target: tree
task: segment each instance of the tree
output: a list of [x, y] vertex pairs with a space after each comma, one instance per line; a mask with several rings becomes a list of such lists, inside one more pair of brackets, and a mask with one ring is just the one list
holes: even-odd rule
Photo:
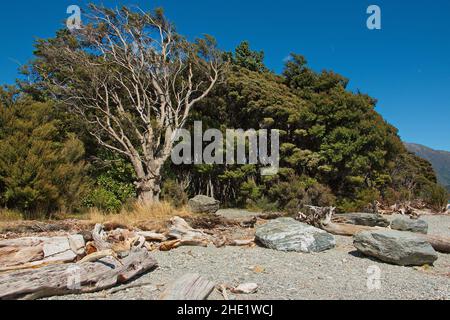
[[264, 64], [264, 51], [257, 52], [250, 49], [249, 41], [243, 41], [235, 50], [235, 52], [232, 58], [233, 63], [237, 65], [245, 68], [251, 71], [259, 72], [263, 72], [268, 71]]
[[84, 151], [83, 144], [72, 134], [67, 133], [62, 129], [59, 121], [54, 118], [54, 104], [36, 102], [26, 97], [22, 97], [10, 105], [6, 106], [0, 102], [0, 121], [1, 125], [0, 144], [0, 205], [13, 209], [19, 209], [28, 218], [40, 217], [59, 210], [66, 210], [71, 211], [81, 204], [81, 198], [88, 185], [87, 172], [84, 160]]
[[38, 83], [83, 120], [91, 134], [100, 145], [126, 157], [132, 164], [136, 174], [136, 185], [138, 197], [143, 202], [159, 201], [162, 166], [170, 155], [178, 129], [183, 127], [193, 107], [208, 95], [220, 78], [223, 67], [222, 55], [216, 48], [216, 41], [210, 35], [191, 43], [175, 32], [174, 26], [165, 18], [161, 9], [149, 13], [124, 7], [114, 10], [90, 5], [85, 26], [72, 34], [62, 30], [55, 39], [41, 41], [37, 44], [36, 59], [33, 66]]

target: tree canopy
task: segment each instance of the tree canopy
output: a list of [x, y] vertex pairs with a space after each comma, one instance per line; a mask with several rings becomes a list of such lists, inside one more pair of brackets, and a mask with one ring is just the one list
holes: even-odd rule
[[[214, 196], [227, 206], [247, 206], [265, 210], [280, 210], [295, 213], [305, 205], [337, 205], [340, 211], [362, 210], [376, 200], [389, 204], [421, 199], [438, 209], [447, 201], [448, 194], [437, 183], [436, 176], [430, 164], [408, 152], [401, 141], [396, 128], [385, 121], [375, 109], [377, 101], [369, 95], [347, 89], [349, 80], [333, 71], [314, 71], [303, 56], [293, 53], [281, 74], [272, 73], [264, 64], [264, 51], [253, 51], [246, 40], [230, 53], [220, 52], [214, 39], [208, 36], [191, 43], [176, 32], [174, 25], [167, 21], [160, 9], [150, 13], [132, 11], [125, 7], [115, 10], [92, 6], [94, 15], [78, 34], [61, 29], [54, 38], [39, 40], [36, 45], [35, 59], [27, 70], [32, 82], [0, 90], [0, 206], [20, 210], [29, 218], [42, 211], [46, 216], [57, 211], [76, 211], [83, 208], [96, 207], [110, 211], [118, 210], [131, 199], [161, 196], [177, 205], [182, 205], [190, 195], [205, 194]], [[276, 176], [260, 176], [260, 165], [175, 165], [168, 160], [173, 143], [173, 133], [184, 127], [192, 131], [194, 122], [202, 120], [203, 129], [277, 129], [280, 133], [280, 170]]]

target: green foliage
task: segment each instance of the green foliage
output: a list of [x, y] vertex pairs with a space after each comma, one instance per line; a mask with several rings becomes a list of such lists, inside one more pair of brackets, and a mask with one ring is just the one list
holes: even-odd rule
[[94, 189], [87, 196], [83, 202], [85, 207], [95, 207], [106, 211], [115, 212], [119, 211], [121, 207], [131, 199], [136, 197], [136, 188], [132, 182], [134, 179], [134, 172], [132, 166], [123, 159], [112, 154], [103, 152], [100, 155], [102, 159], [94, 168], [94, 170], [90, 174], [95, 177]]
[[435, 184], [427, 184], [421, 192], [421, 196], [424, 201], [434, 209], [439, 212], [443, 210], [446, 206], [448, 202], [449, 197], [448, 196], [448, 191], [443, 187], [439, 185]]
[[54, 105], [50, 103], [39, 103], [24, 97], [8, 106], [0, 105], [0, 121], [2, 125], [0, 131], [0, 205], [13, 209], [21, 210], [26, 218], [33, 218], [48, 215], [56, 211], [74, 211], [80, 207], [80, 199], [86, 190], [88, 180], [86, 176], [86, 166], [84, 160], [84, 148], [82, 142], [72, 134], [63, 131], [59, 121], [54, 118]]
[[[186, 204], [187, 194], [213, 194], [226, 206], [243, 206], [265, 210], [284, 210], [294, 214], [309, 204], [321, 206], [337, 205], [341, 211], [361, 211], [377, 199], [390, 203], [422, 198], [437, 209], [446, 203], [448, 194], [436, 184], [436, 176], [430, 163], [406, 151], [394, 127], [387, 123], [375, 110], [376, 100], [365, 94], [348, 90], [348, 79], [331, 71], [317, 72], [308, 67], [306, 58], [293, 53], [282, 75], [271, 73], [264, 65], [264, 53], [251, 50], [248, 42], [242, 42], [233, 53], [223, 54], [232, 63], [222, 82], [192, 111], [186, 127], [191, 130], [194, 121], [202, 119], [203, 129], [217, 128], [224, 132], [226, 128], [259, 129], [279, 129], [281, 136], [281, 167], [277, 176], [260, 177], [258, 165], [195, 165], [177, 166], [167, 163], [164, 168], [163, 198], [178, 206]], [[95, 141], [85, 133], [87, 128], [65, 112], [56, 110], [49, 104], [29, 101], [17, 103], [17, 93], [10, 90], [0, 90], [2, 111], [0, 118], [0, 205], [21, 209], [25, 212], [50, 211], [76, 205], [85, 187], [84, 177], [83, 144], [67, 132], [76, 132], [86, 146], [88, 157], [103, 160], [93, 162], [89, 175], [93, 180], [90, 193], [84, 197], [84, 204], [115, 212], [135, 194], [133, 168], [122, 159], [99, 151]], [[69, 31], [59, 31], [56, 38], [38, 42], [34, 72], [39, 69], [38, 80], [49, 75], [63, 81], [73, 74], [73, 68], [61, 53], [61, 48], [81, 46]], [[94, 71], [101, 75], [107, 74], [109, 66], [94, 69], [77, 68], [72, 88], [89, 94], [93, 88], [89, 77]], [[50, 87], [40, 87], [40, 81], [22, 88], [37, 98], [44, 100]], [[204, 55], [217, 44], [211, 36], [195, 43], [196, 50]], [[132, 124], [140, 117], [134, 115], [133, 120], [122, 124], [126, 133], [134, 133]], [[162, 11], [156, 10], [155, 19], [163, 19]], [[190, 184], [180, 183], [181, 177]]]
[[299, 177], [294, 175], [290, 175], [286, 177], [280, 177], [277, 182], [271, 185], [268, 191], [270, 199], [277, 200], [279, 204], [280, 208], [291, 214], [297, 214], [305, 205], [328, 206], [335, 204], [335, 198], [330, 189], [327, 187], [319, 183], [314, 179], [305, 176]]
[[[255, 54], [250, 54], [248, 42], [239, 46], [232, 58], [234, 64], [227, 73], [225, 79], [191, 116], [191, 121], [202, 119], [205, 130], [209, 128], [278, 129], [281, 134], [280, 174], [276, 177], [260, 177], [258, 166], [210, 166], [206, 172], [191, 166], [172, 168], [173, 171], [182, 172], [192, 177], [191, 194], [207, 192], [205, 180], [212, 181], [216, 196], [227, 205], [246, 205], [252, 207], [259, 201], [274, 203], [281, 209], [293, 212], [305, 204], [328, 205], [337, 203], [342, 211], [362, 210], [375, 200], [417, 198], [425, 185], [436, 182], [434, 173], [428, 162], [412, 157], [406, 151], [394, 127], [387, 123], [375, 110], [376, 101], [367, 95], [346, 90], [348, 80], [333, 72], [325, 71], [318, 73], [310, 69], [302, 56], [293, 54], [286, 67], [282, 77], [269, 72], [264, 72], [249, 61], [257, 60]], [[409, 180], [415, 181], [409, 197], [407, 190]]]
[[249, 41], [242, 41], [239, 45], [235, 50], [234, 56], [232, 58], [232, 62], [237, 65], [241, 67], [245, 68], [251, 71], [259, 72], [263, 72], [268, 71], [264, 64], [264, 51], [257, 52], [250, 49]]
[[340, 199], [337, 207], [338, 211], [345, 212], [365, 212], [370, 205], [375, 201], [380, 200], [380, 192], [376, 189], [361, 189], [354, 197], [350, 198], [346, 198]]
[[184, 206], [182, 205], [186, 205], [188, 201], [188, 197], [184, 189], [177, 181], [172, 179], [167, 179], [169, 180], [164, 181], [162, 189], [162, 198], [166, 201], [173, 205], [174, 207], [178, 208]]
[[424, 159], [428, 160], [432, 164], [433, 168], [436, 172], [437, 177], [439, 182], [450, 192], [450, 152], [446, 151], [442, 151], [434, 150], [424, 146], [416, 144], [405, 143], [406, 148], [411, 152]]
[[280, 210], [280, 206], [278, 202], [279, 201], [271, 201], [268, 197], [264, 196], [261, 197], [255, 200], [247, 200], [247, 203], [246, 208], [249, 210], [257, 212], [261, 211], [264, 212], [275, 212], [279, 210]]
[[103, 187], [98, 187], [92, 191], [87, 197], [84, 201], [84, 205], [87, 207], [96, 208], [106, 211], [111, 212], [118, 212], [122, 206], [122, 202], [118, 199], [114, 193], [108, 190]]

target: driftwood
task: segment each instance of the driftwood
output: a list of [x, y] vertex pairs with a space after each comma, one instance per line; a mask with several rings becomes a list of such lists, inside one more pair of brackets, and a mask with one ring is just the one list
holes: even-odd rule
[[163, 234], [153, 232], [145, 231], [140, 231], [135, 233], [139, 236], [140, 236], [144, 237], [146, 241], [157, 242], [162, 242], [167, 240], [167, 237]]
[[196, 274], [187, 274], [169, 284], [168, 286], [161, 295], [159, 299], [162, 300], [206, 300], [215, 288], [215, 284], [209, 280], [203, 279], [200, 275]]
[[81, 264], [89, 262], [94, 262], [106, 257], [111, 257], [115, 259], [120, 263], [121, 263], [119, 259], [118, 261], [118, 256], [116, 252], [110, 249], [107, 250], [94, 252], [88, 255], [76, 263]]
[[251, 239], [247, 239], [239, 240], [241, 239], [232, 240], [229, 244], [232, 246], [249, 246], [254, 244], [255, 242], [255, 238]]
[[81, 235], [69, 235], [71, 236], [49, 238], [39, 237], [31, 237], [7, 240], [0, 241], [0, 272], [9, 270], [20, 269], [26, 266], [35, 267], [52, 263], [68, 262], [72, 262], [79, 256], [84, 254], [85, 241]]
[[99, 224], [96, 224], [93, 231], [92, 232], [92, 236], [96, 249], [99, 251], [107, 250], [112, 248], [112, 245], [105, 240], [106, 238], [106, 234], [103, 229], [103, 225]]
[[128, 256], [119, 263], [116, 259], [110, 257], [106, 257], [94, 262], [89, 262], [78, 264], [67, 264], [53, 265], [40, 268], [36, 270], [25, 270], [2, 274], [0, 276], [0, 299], [20, 299], [29, 300], [58, 295], [88, 293], [108, 289], [113, 287], [118, 284], [124, 283], [135, 277], [156, 267], [157, 263], [150, 255], [148, 251], [144, 249], [133, 249]]
[[379, 214], [371, 213], [346, 213], [342, 214], [337, 214], [332, 217], [332, 222], [337, 223], [360, 225], [374, 227], [378, 226], [381, 227], [387, 227], [391, 224], [386, 218]]
[[192, 228], [185, 220], [179, 217], [175, 217], [171, 219], [171, 225], [167, 234], [167, 238], [172, 240], [163, 242], [159, 247], [161, 251], [166, 251], [182, 246], [201, 246], [205, 247], [212, 242], [212, 238], [207, 234], [203, 231]]
[[372, 230], [378, 230], [383, 228], [377, 227], [371, 227], [351, 224], [337, 223], [329, 223], [325, 225], [321, 225], [321, 229], [322, 229], [330, 233], [335, 235], [348, 236], [352, 236], [358, 233], [358, 232]]

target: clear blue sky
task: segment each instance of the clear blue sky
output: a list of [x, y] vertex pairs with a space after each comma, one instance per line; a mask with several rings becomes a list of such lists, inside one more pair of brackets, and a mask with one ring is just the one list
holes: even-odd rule
[[[331, 69], [349, 78], [351, 89], [357, 89], [378, 99], [377, 110], [391, 123], [399, 128], [401, 137], [406, 141], [420, 143], [437, 149], [450, 150], [450, 0], [391, 0], [387, 1], [375, 0], [314, 0], [309, 1], [293, 0], [150, 0], [109, 1], [105, 0], [100, 2], [108, 6], [123, 4], [136, 4], [145, 9], [162, 6], [171, 20], [177, 25], [179, 32], [191, 38], [207, 33], [216, 37], [222, 49], [231, 50], [242, 40], [249, 40], [254, 49], [264, 50], [266, 54], [266, 64], [272, 69], [280, 73], [286, 57], [292, 52], [304, 54], [314, 70]], [[83, 6], [89, 1], [63, 0], [5, 0], [0, 3], [0, 35], [3, 41], [0, 52], [0, 83], [13, 83], [18, 74], [17, 67], [32, 58], [32, 46], [35, 38], [52, 37], [57, 29], [63, 27], [67, 6], [73, 4]], [[382, 12], [382, 30], [369, 31], [366, 27], [366, 8], [372, 4], [380, 5]]]

